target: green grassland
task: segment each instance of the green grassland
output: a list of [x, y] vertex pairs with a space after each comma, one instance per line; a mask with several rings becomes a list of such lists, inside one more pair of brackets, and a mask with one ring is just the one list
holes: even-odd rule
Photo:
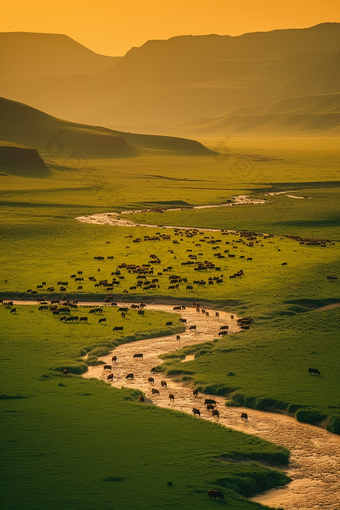
[[[8, 510], [22, 506], [27, 509], [58, 508], [96, 508], [99, 503], [102, 508], [168, 508], [207, 508], [207, 489], [221, 488], [227, 500], [224, 504], [233, 509], [260, 508], [260, 506], [245, 499], [256, 492], [286, 483], [289, 479], [285, 474], [263, 467], [262, 462], [273, 466], [287, 464], [289, 455], [285, 449], [253, 437], [179, 413], [139, 403], [139, 392], [125, 389], [117, 390], [100, 381], [83, 379], [73, 375], [63, 376], [59, 370], [64, 366], [79, 365], [79, 356], [87, 352], [94, 352], [113, 345], [112, 336], [105, 332], [106, 328], [97, 324], [62, 324], [47, 312], [40, 312], [34, 306], [21, 306], [14, 316], [4, 307], [0, 308], [3, 335], [2, 350], [2, 392], [0, 400], [2, 411], [2, 458], [7, 460], [1, 481], [3, 504]], [[147, 312], [143, 332], [150, 328], [160, 328], [170, 314]], [[129, 331], [136, 334], [141, 328], [136, 317]], [[116, 310], [110, 309], [104, 311], [108, 319]]]
[[[256, 319], [250, 330], [198, 347], [195, 360], [186, 364], [188, 384], [196, 383], [204, 390], [221, 394], [231, 393], [235, 403], [261, 408], [276, 406], [313, 413], [297, 417], [304, 421], [339, 417], [338, 386], [338, 310], [311, 311], [324, 305], [339, 302], [339, 283], [327, 281], [327, 275], [338, 275], [339, 237], [337, 150], [335, 139], [237, 139], [210, 143], [220, 154], [191, 155], [168, 147], [166, 140], [142, 140], [126, 142], [138, 148], [112, 159], [100, 159], [93, 137], [89, 146], [88, 132], [63, 141], [63, 153], [45, 147], [57, 128], [55, 124], [42, 140], [44, 125], [42, 121], [39, 151], [51, 170], [47, 177], [15, 175], [1, 170], [1, 238], [0, 297], [34, 299], [39, 296], [101, 300], [107, 292], [88, 280], [111, 278], [120, 263], [148, 263], [151, 254], [157, 254], [162, 263], [154, 268], [155, 279], [167, 266], [173, 269], [158, 278], [159, 288], [147, 291], [129, 289], [136, 284], [136, 277], [122, 268], [120, 285], [114, 285], [113, 293], [118, 300], [174, 299], [182, 303], [198, 301]], [[60, 370], [65, 364], [78, 374], [85, 368], [81, 354], [90, 353], [90, 360], [118, 342], [164, 333], [165, 315], [147, 313], [145, 318], [129, 314], [124, 323], [114, 307], [104, 311], [110, 325], [88, 324], [63, 324], [45, 312], [27, 306], [18, 308], [17, 316], [1, 306], [2, 332], [2, 387], [4, 454], [6, 468], [3, 480], [7, 508], [76, 508], [112, 508], [113, 504], [127, 508], [204, 508], [210, 503], [205, 494], [209, 488], [223, 488], [229, 508], [260, 508], [242, 498], [266, 487], [280, 485], [286, 479], [264, 473], [264, 468], [222, 463], [219, 457], [259, 460], [283, 461], [277, 447], [180, 414], [137, 403], [138, 395], [128, 390], [115, 390], [96, 380], [83, 380], [74, 374], [63, 379]], [[101, 226], [76, 222], [76, 216], [109, 211], [222, 203], [239, 193], [263, 196], [266, 192], [288, 190], [312, 199], [300, 200], [282, 196], [268, 197], [264, 205], [134, 215], [137, 222], [239, 230], [329, 238], [326, 248], [306, 246], [286, 237], [260, 238], [253, 248], [237, 242], [240, 236], [209, 231], [189, 239], [174, 230]], [[188, 290], [185, 283], [174, 290], [169, 289], [169, 273], [187, 277], [189, 282], [223, 275], [223, 283]], [[202, 273], [181, 264], [188, 260], [189, 248], [201, 260], [217, 261], [222, 271], [210, 270]], [[184, 353], [176, 353], [163, 364], [174, 377], [182, 377], [177, 361]], [[213, 245], [201, 240], [209, 235], [221, 240], [220, 251], [227, 259], [215, 259]], [[135, 237], [154, 236], [157, 232], [171, 234], [171, 240], [132, 242]], [[82, 291], [70, 275], [83, 270]], [[124, 336], [112, 334], [111, 324], [124, 326]], [[35, 146], [24, 139], [25, 125], [15, 143]], [[319, 368], [321, 377], [308, 376], [308, 366]], [[244, 278], [229, 280], [230, 275], [243, 268]], [[39, 295], [25, 292], [47, 282]], [[61, 292], [56, 282], [69, 281], [66, 292]], [[227, 258], [227, 249], [238, 255], [234, 258]], [[47, 287], [53, 285], [56, 291], [47, 294]], [[106, 257], [101, 261], [93, 259], [97, 255]], [[31, 133], [32, 143], [38, 135]]]

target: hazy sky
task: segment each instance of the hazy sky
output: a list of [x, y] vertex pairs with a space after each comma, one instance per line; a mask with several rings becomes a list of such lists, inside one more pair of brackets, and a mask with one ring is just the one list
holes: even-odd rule
[[264, 31], [286, 28], [304, 28], [328, 21], [340, 22], [340, 0], [191, 0], [59, 0], [55, 1], [41, 0], [0, 0], [1, 6], [0, 32], [24, 31], [33, 32], [63, 33], [96, 52], [108, 55], [123, 55], [133, 46], [139, 46], [150, 39], [167, 39], [173, 36], [187, 34], [197, 35], [214, 33], [222, 35], [240, 35], [247, 32]]

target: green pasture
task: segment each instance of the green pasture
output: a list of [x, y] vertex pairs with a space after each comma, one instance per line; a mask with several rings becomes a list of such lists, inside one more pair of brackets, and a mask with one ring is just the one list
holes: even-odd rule
[[[1, 234], [0, 299], [52, 297], [99, 301], [112, 292], [116, 301], [152, 301], [162, 299], [186, 303], [197, 301], [255, 319], [250, 330], [195, 348], [196, 360], [179, 365], [179, 358], [186, 353], [175, 353], [163, 365], [169, 373], [214, 394], [231, 394], [232, 404], [261, 408], [281, 407], [295, 413], [303, 421], [322, 421], [329, 416], [335, 433], [339, 414], [338, 387], [338, 310], [311, 311], [339, 300], [339, 281], [327, 282], [327, 275], [339, 276], [338, 148], [335, 139], [249, 139], [213, 140], [206, 145], [219, 153], [191, 156], [163, 140], [130, 139], [127, 154], [104, 160], [99, 149], [107, 142], [104, 130], [89, 141], [88, 132], [70, 132], [60, 154], [46, 144], [58, 125], [49, 125], [45, 135], [43, 120], [40, 134], [30, 133], [33, 142], [39, 138], [39, 151], [51, 170], [44, 177], [24, 172], [12, 174], [0, 168]], [[120, 342], [179, 331], [179, 327], [166, 328], [167, 315], [147, 311], [143, 318], [131, 311], [124, 320], [114, 307], [104, 309], [107, 326], [98, 324], [99, 316], [91, 317], [89, 324], [63, 324], [47, 311], [38, 311], [37, 307], [18, 306], [16, 315], [4, 306], [0, 307], [2, 330], [2, 355], [1, 390], [3, 454], [6, 464], [2, 477], [4, 505], [9, 509], [72, 508], [204, 508], [212, 504], [205, 495], [210, 487], [223, 490], [227, 501], [214, 503], [234, 509], [261, 508], [243, 497], [286, 482], [286, 478], [256, 465], [224, 462], [220, 458], [275, 464], [287, 462], [287, 454], [278, 447], [182, 414], [139, 404], [137, 392], [112, 389], [102, 381], [82, 379], [78, 374], [87, 368], [83, 356], [89, 354], [88, 364]], [[74, 220], [77, 216], [110, 211], [223, 203], [239, 193], [263, 197], [271, 191], [289, 191], [305, 200], [281, 196], [267, 197], [264, 205], [129, 215], [129, 219], [161, 225], [157, 228], [124, 228], [86, 224]], [[151, 277], [159, 280], [154, 290], [129, 289], [137, 285], [136, 275], [122, 268], [120, 283], [110, 292], [90, 281], [88, 277], [111, 280], [119, 264], [148, 264], [153, 253], [161, 260]], [[240, 236], [208, 231], [188, 239], [184, 233], [160, 228], [167, 225], [243, 230], [277, 234], [271, 238], [259, 237], [253, 247], [238, 243]], [[325, 248], [302, 245], [280, 234], [290, 234], [330, 239]], [[194, 265], [182, 265], [191, 255], [214, 262], [222, 270], [194, 271]], [[169, 277], [173, 273], [189, 279], [176, 289], [169, 289]], [[171, 240], [147, 241], [143, 236], [170, 234]], [[311, 366], [321, 370], [321, 377], [310, 376], [306, 370]], [[112, 333], [112, 327], [124, 325], [124, 335]], [[208, 286], [208, 278], [222, 277], [223, 282]], [[77, 282], [69, 276], [83, 272], [84, 281]], [[245, 274], [243, 278], [228, 278], [242, 268]], [[60, 370], [67, 364], [71, 374], [63, 378]], [[88, 315], [88, 308], [72, 311], [79, 316]], [[69, 282], [64, 292], [58, 282]], [[203, 278], [205, 287], [192, 283]], [[112, 142], [121, 150], [119, 137]], [[227, 258], [213, 257], [218, 251]]]
[[[245, 499], [258, 491], [287, 483], [289, 479], [283, 473], [269, 469], [260, 463], [276, 466], [287, 464], [289, 455], [285, 449], [259, 439], [183, 414], [140, 403], [138, 397], [141, 392], [124, 389], [118, 391], [98, 380], [84, 379], [73, 375], [63, 376], [58, 368], [68, 365], [79, 366], [80, 355], [90, 350], [94, 352], [117, 343], [108, 327], [99, 325], [91, 318], [89, 324], [63, 324], [46, 312], [31, 306], [19, 306], [15, 315], [3, 306], [0, 310], [2, 328], [1, 415], [2, 458], [7, 460], [1, 479], [2, 503], [7, 510], [22, 507], [33, 510], [58, 507], [92, 509], [98, 507], [109, 509], [113, 507], [145, 509], [174, 508], [206, 508], [209, 503], [206, 494], [210, 488], [222, 489], [226, 499], [222, 505], [234, 509], [263, 508]], [[146, 312], [144, 331], [156, 332], [172, 314]], [[134, 317], [134, 322], [129, 331], [137, 336], [140, 330], [139, 317]], [[105, 310], [108, 321], [117, 310]]]

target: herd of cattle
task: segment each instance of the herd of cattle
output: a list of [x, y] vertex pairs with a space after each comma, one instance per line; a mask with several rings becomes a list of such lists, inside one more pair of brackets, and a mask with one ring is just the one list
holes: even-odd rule
[[[204, 405], [209, 414], [211, 410], [211, 416], [215, 418], [219, 419], [220, 413], [217, 407], [217, 403], [215, 399], [206, 398], [204, 401]], [[151, 390], [151, 395], [159, 395], [161, 394], [160, 390], [164, 388], [167, 389], [169, 384], [162, 378], [160, 382], [161, 388], [159, 389], [153, 387], [156, 379], [152, 376], [148, 376], [148, 383], [152, 385]], [[111, 372], [107, 377], [108, 382], [114, 380], [113, 365], [106, 364], [103, 366], [103, 370], [110, 370]], [[192, 410], [193, 415], [200, 417], [202, 411], [194, 406]], [[135, 353], [133, 356], [134, 359], [143, 359], [144, 357], [143, 353]], [[247, 413], [242, 412], [241, 415], [241, 419], [247, 423], [248, 423], [248, 417]], [[130, 372], [124, 377], [128, 380], [133, 380], [135, 376], [134, 377], [134, 373]], [[168, 395], [170, 402], [175, 402], [175, 395], [171, 391]], [[146, 397], [142, 393], [139, 397], [139, 401], [142, 403], [146, 402]], [[192, 391], [193, 398], [197, 398], [199, 393], [195, 387]], [[112, 356], [112, 361], [116, 364], [118, 360], [116, 355]], [[151, 369], [151, 374], [157, 373], [157, 369], [155, 367]]]
[[[270, 239], [276, 236], [248, 231], [239, 231], [231, 233], [224, 230], [209, 233], [195, 229], [187, 229], [174, 228], [172, 233], [157, 232], [154, 236], [133, 237], [132, 235], [126, 236], [133, 243], [149, 243], [161, 242], [172, 243], [168, 250], [168, 257], [163, 253], [162, 257], [176, 261], [176, 268], [163, 262], [157, 253], [150, 253], [146, 261], [131, 262], [132, 254], [128, 255], [129, 261], [117, 263], [112, 268], [113, 255], [96, 255], [93, 259], [102, 264], [91, 274], [86, 276], [84, 270], [78, 270], [66, 278], [61, 278], [51, 285], [44, 281], [36, 285], [36, 289], [30, 288], [16, 296], [16, 298], [27, 297], [27, 294], [66, 293], [79, 291], [93, 293], [93, 285], [98, 291], [113, 292], [121, 294], [136, 293], [155, 293], [163, 295], [167, 291], [195, 292], [196, 288], [211, 286], [226, 286], [226, 277], [230, 280], [242, 280], [247, 277], [244, 268], [232, 271], [229, 275], [221, 274], [222, 269], [229, 272], [229, 266], [237, 260], [248, 262], [254, 261], [254, 249], [264, 247], [264, 242], [275, 243]], [[302, 245], [325, 246], [332, 242], [328, 240], [309, 239], [298, 236], [280, 236], [298, 241]], [[110, 264], [109, 275], [99, 278], [98, 273], [102, 274], [102, 270], [109, 267], [103, 264], [107, 260]], [[195, 277], [194, 273], [188, 272], [189, 268], [198, 273], [203, 273], [206, 277]], [[333, 281], [339, 278], [334, 275], [327, 275], [327, 281]], [[105, 302], [114, 301], [114, 296], [109, 294]], [[216, 264], [216, 260], [229, 263], [223, 266]], [[281, 261], [281, 266], [288, 266], [288, 261]], [[194, 246], [179, 242], [187, 240]], [[193, 246], [187, 248], [184, 252], [184, 246]], [[276, 246], [277, 251], [281, 252], [280, 248]], [[212, 254], [206, 251], [211, 248]], [[139, 253], [135, 258], [141, 258]], [[140, 251], [148, 253], [145, 249]], [[208, 258], [212, 255], [214, 260]], [[213, 275], [208, 273], [218, 273]]]

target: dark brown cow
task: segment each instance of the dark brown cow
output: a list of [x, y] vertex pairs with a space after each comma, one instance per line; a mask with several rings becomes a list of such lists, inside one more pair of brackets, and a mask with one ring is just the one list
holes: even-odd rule
[[153, 377], [149, 377], [148, 380], [149, 383], [153, 384], [154, 382], [154, 378]]
[[107, 376], [107, 380], [112, 380], [113, 382], [113, 373], [112, 373]]
[[112, 357], [112, 361], [117, 362], [117, 356], [115, 355], [113, 356]]
[[241, 420], [244, 420], [247, 424], [248, 420], [248, 416], [247, 413], [241, 413]]
[[207, 497], [209, 497], [209, 499], [214, 498], [214, 499], [217, 498], [224, 500], [225, 499], [223, 493], [221, 491], [217, 490], [209, 490], [207, 494]]
[[213, 418], [214, 417], [216, 416], [218, 420], [219, 418], [219, 411], [216, 409], [214, 409], [212, 413]]
[[142, 358], [143, 360], [143, 353], [137, 353], [133, 355], [133, 358]]
[[68, 370], [66, 368], [63, 370], [63, 374], [66, 375], [68, 374]]
[[198, 390], [197, 389], [193, 389], [193, 394], [196, 398], [198, 395]]
[[140, 402], [145, 402], [145, 399], [143, 395], [140, 395], [139, 398]]
[[213, 404], [209, 404], [208, 403], [207, 408], [208, 411], [213, 410], [215, 409], [215, 405]]
[[167, 384], [165, 380], [161, 380], [161, 386], [163, 387], [167, 387]]
[[180, 341], [180, 336], [178, 335], [176, 335], [176, 340], [179, 341]]
[[152, 388], [152, 394], [160, 394], [159, 390], [155, 388]]
[[193, 325], [189, 327], [189, 330], [196, 330], [196, 325]]
[[128, 375], [127, 373], [126, 379], [134, 379], [134, 374], [133, 373], [129, 373]]
[[200, 418], [200, 413], [199, 409], [195, 408], [193, 408], [192, 411], [194, 415], [198, 415]]
[[173, 402], [174, 402], [174, 394], [170, 393], [169, 396], [169, 400]]
[[112, 370], [112, 365], [104, 365], [103, 368], [104, 370], [108, 369], [106, 370]]

